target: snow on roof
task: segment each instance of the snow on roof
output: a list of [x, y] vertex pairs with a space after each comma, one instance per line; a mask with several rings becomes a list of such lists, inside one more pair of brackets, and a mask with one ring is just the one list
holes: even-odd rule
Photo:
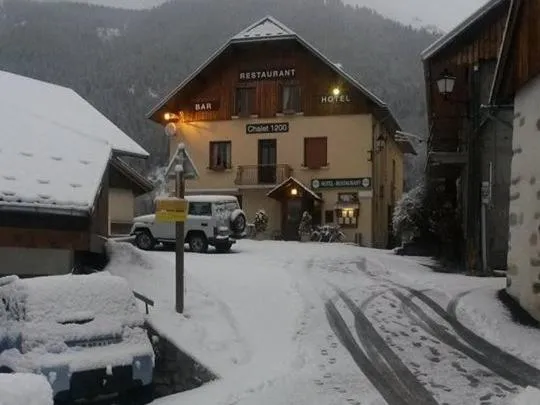
[[233, 201], [237, 201], [237, 197], [236, 196], [226, 195], [188, 195], [184, 197], [186, 198], [185, 199], [190, 202], [209, 202], [211, 203], [227, 201], [228, 202]]
[[441, 37], [433, 43], [420, 54], [423, 61], [429, 59], [452, 42], [457, 37], [480, 20], [493, 9], [500, 4], [508, 0], [490, 0], [470, 16], [445, 35]]
[[293, 31], [271, 16], [267, 16], [243, 30], [232, 38], [232, 40], [239, 40], [265, 38], [265, 39], [272, 38], [295, 37], [296, 35]]
[[50, 123], [56, 123], [72, 131], [103, 140], [110, 144], [111, 148], [118, 154], [145, 158], [150, 155], [140, 146], [85, 100], [72, 90], [68, 88], [10, 73], [0, 70], [0, 102], [47, 119]]
[[322, 198], [301, 182], [297, 179], [293, 177], [290, 177], [275, 187], [267, 193], [267, 196], [272, 197], [272, 195], [284, 187], [291, 184], [300, 187], [309, 194], [317, 201], [322, 201]]
[[377, 105], [380, 108], [387, 111], [395, 123], [399, 126], [399, 124], [388, 106], [378, 97], [344, 70], [342, 65], [334, 63], [323, 54], [316, 48], [292, 30], [271, 16], [267, 16], [248, 27], [230, 39], [223, 45], [190, 75], [177, 87], [162, 100], [148, 113], [147, 117], [150, 118], [170, 100], [217, 58], [232, 44], [257, 41], [276, 40], [293, 39], [297, 41], [325, 63], [329, 67]]
[[[4, 77], [0, 76], [0, 209], [9, 209], [57, 212], [62, 211], [72, 214], [88, 214], [92, 209], [111, 155], [111, 146], [103, 140], [96, 137], [91, 137], [67, 126], [62, 125], [51, 120], [44, 114], [37, 114], [30, 110], [6, 102], [7, 97], [1, 97]], [[45, 103], [44, 108], [49, 104]]]

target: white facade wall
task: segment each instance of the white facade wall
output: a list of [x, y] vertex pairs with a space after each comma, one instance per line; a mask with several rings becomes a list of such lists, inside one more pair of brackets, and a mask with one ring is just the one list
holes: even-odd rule
[[510, 193], [510, 249], [508, 257], [508, 293], [519, 301], [523, 308], [533, 315], [536, 319], [540, 320], [540, 75], [523, 87], [515, 96], [515, 113], [513, 139], [512, 175]]

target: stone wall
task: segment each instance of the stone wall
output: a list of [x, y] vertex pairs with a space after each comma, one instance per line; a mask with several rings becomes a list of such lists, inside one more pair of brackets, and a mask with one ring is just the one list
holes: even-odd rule
[[173, 344], [165, 338], [161, 336], [147, 324], [147, 330], [153, 346], [156, 357], [153, 382], [154, 388], [154, 398], [159, 398], [181, 392], [197, 388], [208, 382], [217, 378], [213, 373], [190, 356], [179, 349]]
[[510, 213], [509, 217], [510, 231], [510, 242], [508, 260], [508, 292], [534, 317], [540, 321], [540, 189], [540, 108], [540, 75], [530, 82], [516, 94], [515, 105], [513, 144], [512, 175], [510, 193]]

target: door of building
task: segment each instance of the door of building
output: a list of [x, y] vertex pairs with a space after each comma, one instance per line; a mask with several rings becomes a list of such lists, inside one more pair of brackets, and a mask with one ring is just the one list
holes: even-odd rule
[[299, 240], [300, 238], [298, 232], [303, 212], [303, 202], [301, 198], [291, 198], [286, 200], [282, 204], [282, 208], [285, 212], [284, 219], [282, 226], [283, 232], [283, 238], [290, 241]]
[[276, 174], [277, 164], [277, 144], [276, 139], [262, 139], [258, 141], [258, 184], [276, 184], [277, 178]]

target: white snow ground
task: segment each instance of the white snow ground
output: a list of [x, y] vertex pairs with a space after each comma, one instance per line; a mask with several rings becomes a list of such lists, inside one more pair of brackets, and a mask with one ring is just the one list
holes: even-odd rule
[[[424, 395], [424, 399], [410, 398], [403, 404], [510, 404], [527, 385], [540, 386], [540, 372], [522, 372], [524, 365], [501, 367], [497, 356], [465, 333], [461, 336], [452, 325], [453, 319], [445, 311], [454, 304], [457, 318], [487, 340], [512, 353], [529, 364], [540, 368], [539, 331], [515, 325], [493, 296], [496, 291], [504, 287], [504, 279], [488, 279], [436, 273], [420, 263], [429, 264], [429, 260], [398, 257], [388, 252], [343, 245], [244, 241], [238, 243], [231, 254], [186, 255], [186, 308], [184, 316], [174, 313], [174, 252], [143, 252], [125, 243], [111, 243], [113, 258], [108, 270], [129, 280], [134, 289], [157, 301], [148, 318], [154, 327], [222, 378], [198, 389], [156, 400], [156, 404], [276, 405], [295, 404], [374, 404], [399, 403], [373, 387], [382, 381], [408, 395]], [[420, 298], [411, 297], [407, 286], [426, 294]], [[437, 303], [444, 313], [437, 314]], [[507, 375], [508, 370], [518, 370], [512, 375]], [[396, 374], [405, 382], [396, 381]]]
[[53, 405], [53, 391], [47, 379], [41, 375], [21, 373], [15, 374], [0, 374], [0, 405]]

